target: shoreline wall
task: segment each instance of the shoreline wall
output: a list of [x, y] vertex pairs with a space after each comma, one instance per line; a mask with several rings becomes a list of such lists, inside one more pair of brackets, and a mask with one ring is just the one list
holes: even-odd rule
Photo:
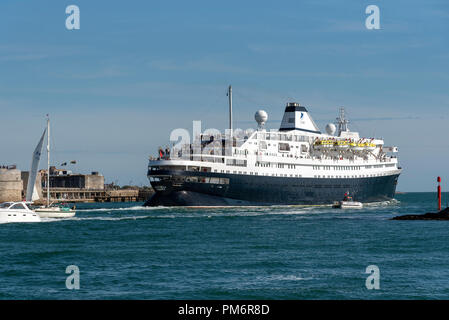
[[16, 169], [0, 168], [0, 202], [17, 201], [21, 201], [22, 199], [23, 186], [23, 182], [21, 178], [21, 171]]

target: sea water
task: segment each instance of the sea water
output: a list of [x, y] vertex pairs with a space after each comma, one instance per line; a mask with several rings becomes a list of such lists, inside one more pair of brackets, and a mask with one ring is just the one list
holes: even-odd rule
[[[62, 220], [46, 219], [39, 223], [0, 224], [0, 299], [422, 299], [449, 299], [449, 221], [391, 221], [392, 217], [403, 214], [418, 214], [436, 210], [436, 193], [409, 193], [397, 195], [394, 201], [367, 205], [362, 209], [335, 209], [328, 207], [277, 206], [267, 207], [197, 208], [147, 208], [138, 203], [78, 204], [76, 217]], [[379, 289], [368, 289], [366, 268], [372, 265], [378, 266]], [[66, 268], [74, 265], [79, 271], [79, 289], [73, 289], [68, 278], [76, 275]], [[449, 199], [446, 193], [442, 199]]]

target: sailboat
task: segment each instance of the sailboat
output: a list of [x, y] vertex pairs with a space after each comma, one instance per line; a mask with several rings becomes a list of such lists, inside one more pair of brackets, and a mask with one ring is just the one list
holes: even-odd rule
[[[47, 185], [47, 204], [36, 208], [34, 211], [38, 214], [40, 218], [67, 218], [75, 216], [76, 212], [73, 207], [71, 208], [53, 203], [50, 203], [50, 119], [51, 118], [47, 117]], [[37, 194], [35, 186], [38, 165], [39, 163], [43, 140], [45, 134], [45, 130], [40, 141], [33, 154], [33, 158], [32, 165], [28, 182], [27, 191], [27, 201], [35, 201]]]

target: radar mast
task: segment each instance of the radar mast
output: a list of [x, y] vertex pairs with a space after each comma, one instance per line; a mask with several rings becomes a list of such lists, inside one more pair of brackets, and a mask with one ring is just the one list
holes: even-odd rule
[[348, 124], [349, 122], [345, 117], [345, 111], [344, 107], [341, 107], [340, 110], [339, 117], [336, 118], [336, 123], [338, 127], [337, 135], [340, 136], [341, 136], [341, 132], [349, 132]]

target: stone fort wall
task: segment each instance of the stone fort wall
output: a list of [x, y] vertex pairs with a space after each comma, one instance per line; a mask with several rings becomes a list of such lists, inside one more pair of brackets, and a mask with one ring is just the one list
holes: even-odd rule
[[22, 201], [23, 182], [21, 178], [21, 171], [16, 169], [0, 168], [0, 202], [15, 201]]

